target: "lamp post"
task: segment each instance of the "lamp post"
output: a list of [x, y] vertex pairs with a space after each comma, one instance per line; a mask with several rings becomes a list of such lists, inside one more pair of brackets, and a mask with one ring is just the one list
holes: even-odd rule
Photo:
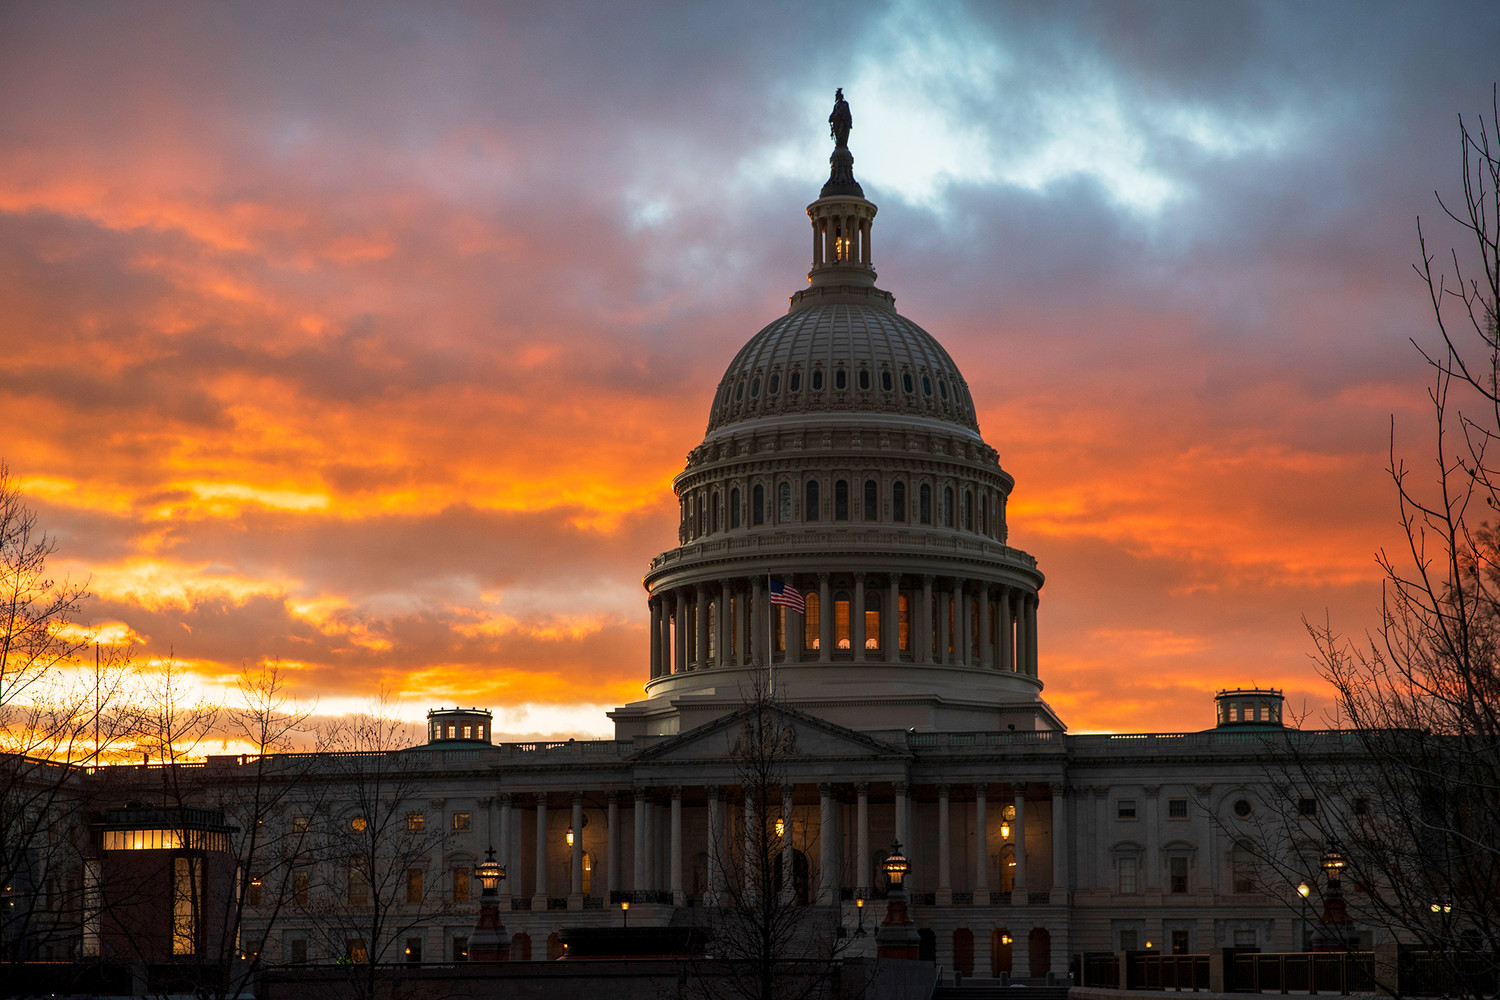
[[629, 900], [622, 900], [620, 904], [622, 915], [622, 928], [628, 927], [628, 913], [630, 906]]
[[1326, 880], [1323, 912], [1319, 921], [1324, 926], [1323, 939], [1316, 950], [1335, 951], [1349, 950], [1353, 931], [1341, 889], [1341, 874], [1347, 863], [1338, 848], [1337, 843], [1330, 843], [1323, 855], [1321, 864]]
[[909, 915], [904, 879], [910, 868], [907, 858], [901, 854], [900, 843], [894, 842], [890, 854], [880, 866], [888, 878], [887, 907], [885, 916], [876, 932], [877, 958], [916, 960], [920, 957], [920, 937]]
[[508, 958], [508, 941], [499, 915], [498, 898], [498, 886], [506, 877], [506, 869], [495, 861], [495, 851], [491, 846], [487, 851], [486, 860], [477, 866], [474, 876], [481, 884], [480, 915], [470, 940], [469, 955], [471, 961], [502, 961]]
[[1308, 898], [1312, 888], [1304, 881], [1298, 884], [1296, 891], [1301, 898], [1301, 928], [1302, 948], [1303, 952], [1310, 950], [1309, 946], [1308, 909]]
[[858, 924], [854, 937], [862, 937], [866, 935], [863, 925], [863, 915], [865, 904], [865, 900], [862, 895], [855, 899], [858, 917]]

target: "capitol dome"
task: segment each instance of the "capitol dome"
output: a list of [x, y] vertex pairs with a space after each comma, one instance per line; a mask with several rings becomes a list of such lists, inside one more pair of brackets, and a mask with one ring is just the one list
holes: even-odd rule
[[847, 103], [835, 107], [830, 179], [806, 212], [812, 228], [812, 261], [805, 286], [790, 296], [788, 311], [752, 336], [729, 363], [713, 397], [705, 436], [672, 484], [679, 504], [678, 545], [653, 559], [643, 581], [648, 592], [650, 669], [645, 698], [611, 712], [620, 739], [681, 732], [736, 709], [751, 691], [769, 689], [784, 703], [861, 731], [1060, 730], [1063, 725], [1041, 699], [1037, 662], [1037, 606], [1042, 577], [1032, 556], [1008, 545], [1007, 504], [1014, 482], [981, 436], [968, 383], [938, 340], [896, 310], [894, 295], [876, 286], [871, 237], [877, 209], [853, 178]]

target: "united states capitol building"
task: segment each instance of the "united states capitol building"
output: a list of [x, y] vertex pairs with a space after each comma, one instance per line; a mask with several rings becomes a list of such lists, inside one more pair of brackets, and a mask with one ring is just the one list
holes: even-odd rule
[[[839, 102], [829, 180], [808, 207], [812, 265], [785, 312], [749, 338], [727, 366], [707, 414], [707, 431], [673, 484], [680, 504], [678, 545], [652, 559], [644, 577], [650, 641], [642, 698], [613, 710], [614, 740], [495, 744], [485, 709], [440, 709], [430, 712], [427, 744], [401, 752], [411, 785], [397, 808], [412, 831], [441, 831], [440, 846], [408, 866], [409, 922], [383, 961], [462, 959], [479, 911], [470, 876], [490, 848], [506, 872], [499, 905], [513, 960], [558, 957], [563, 927], [686, 923], [716, 900], [716, 858], [744, 826], [746, 792], [733, 747], [747, 696], [768, 691], [795, 746], [784, 763], [777, 831], [785, 837], [789, 892], [800, 905], [823, 908], [851, 931], [880, 917], [858, 905], [883, 893], [879, 865], [897, 841], [910, 861], [911, 912], [928, 956], [968, 974], [1064, 975], [1077, 953], [1142, 948], [1196, 954], [1221, 945], [1288, 951], [1302, 946], [1296, 908], [1251, 875], [1249, 842], [1261, 811], [1276, 808], [1264, 756], [1265, 736], [1282, 728], [1280, 692], [1232, 689], [1218, 694], [1218, 726], [1206, 732], [1072, 736], [1043, 697], [1045, 664], [1038, 657], [1043, 571], [1012, 534], [1006, 505], [1015, 482], [982, 435], [968, 381], [936, 337], [897, 311], [895, 297], [877, 284], [873, 205], [857, 182]], [[321, 962], [337, 957], [304, 910], [318, 881], [296, 886], [273, 920], [250, 898], [243, 937], [263, 937], [267, 960]], [[335, 788], [312, 817], [286, 806], [286, 823], [362, 827], [366, 806]], [[250, 765], [221, 758], [206, 765], [229, 785]], [[338, 873], [322, 878], [323, 891], [338, 893]], [[363, 947], [353, 920], [348, 948]]]

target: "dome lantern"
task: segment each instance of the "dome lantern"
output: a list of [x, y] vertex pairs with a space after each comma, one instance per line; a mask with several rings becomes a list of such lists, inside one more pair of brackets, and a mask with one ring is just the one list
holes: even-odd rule
[[834, 110], [829, 117], [831, 135], [836, 146], [830, 157], [830, 177], [821, 190], [819, 198], [806, 208], [813, 229], [813, 260], [808, 276], [810, 288], [791, 296], [791, 309], [831, 301], [830, 295], [850, 295], [862, 301], [873, 299], [892, 305], [893, 297], [875, 288], [876, 275], [871, 258], [871, 231], [877, 207], [865, 198], [861, 187], [853, 176], [853, 157], [846, 143], [853, 119], [840, 88], [836, 93]]

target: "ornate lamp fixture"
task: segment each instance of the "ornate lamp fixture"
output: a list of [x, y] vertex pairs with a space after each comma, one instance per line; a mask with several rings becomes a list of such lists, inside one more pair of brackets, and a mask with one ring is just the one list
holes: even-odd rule
[[487, 851], [486, 859], [477, 866], [473, 877], [481, 883], [480, 915], [470, 942], [469, 955], [471, 961], [502, 961], [508, 958], [508, 940], [500, 919], [498, 903], [498, 889], [500, 882], [506, 878], [506, 869], [496, 861], [494, 849], [490, 847]]

